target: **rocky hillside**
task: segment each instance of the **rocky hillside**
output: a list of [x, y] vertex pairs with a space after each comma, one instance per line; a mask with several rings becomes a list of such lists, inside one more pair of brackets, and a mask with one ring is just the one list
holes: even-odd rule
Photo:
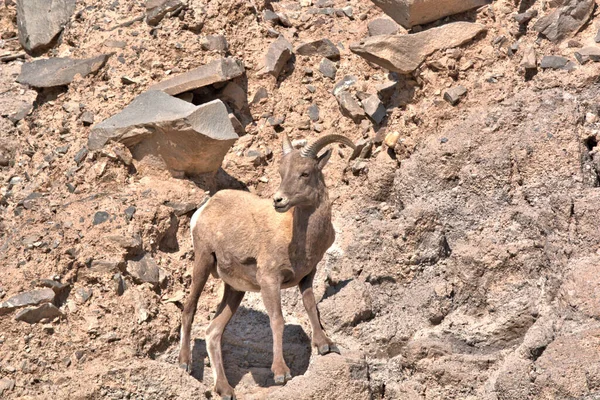
[[349, 148], [337, 147], [326, 171], [337, 237], [320, 266], [314, 287], [323, 324], [342, 352], [319, 357], [310, 344], [310, 325], [297, 289], [284, 291], [284, 355], [294, 378], [284, 386], [273, 385], [270, 323], [258, 294], [248, 294], [223, 337], [225, 370], [240, 399], [591, 399], [600, 397], [600, 109], [599, 105], [600, 17], [594, 0], [444, 1], [447, 13], [431, 15], [431, 8], [388, 8], [386, 4], [413, 4], [407, 0], [252, 0], [2, 0], [0, 8], [0, 397], [10, 399], [214, 399], [204, 334], [220, 298], [221, 282], [211, 278], [201, 297], [193, 330], [193, 372], [191, 377], [177, 366], [182, 302], [189, 290], [192, 253], [189, 225], [194, 210], [212, 193], [228, 187], [270, 197], [278, 187], [282, 132], [288, 134], [297, 146], [328, 133], [344, 134], [360, 146], [353, 160]]

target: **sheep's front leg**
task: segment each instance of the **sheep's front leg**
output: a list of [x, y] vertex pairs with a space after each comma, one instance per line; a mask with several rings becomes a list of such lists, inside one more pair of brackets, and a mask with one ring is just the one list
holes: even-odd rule
[[260, 282], [261, 288], [261, 295], [268, 314], [273, 335], [273, 361], [271, 370], [274, 374], [274, 379], [276, 384], [284, 384], [291, 379], [291, 375], [290, 370], [286, 364], [283, 355], [283, 338], [284, 322], [281, 304], [281, 280], [277, 279], [265, 279]]
[[319, 313], [317, 308], [312, 286], [314, 277], [317, 269], [313, 269], [311, 273], [302, 279], [299, 284], [299, 288], [302, 295], [303, 303], [308, 314], [312, 329], [312, 342], [313, 346], [317, 347], [319, 354], [323, 355], [333, 352], [340, 354], [339, 350], [332, 340], [328, 338], [324, 330], [320, 321]]

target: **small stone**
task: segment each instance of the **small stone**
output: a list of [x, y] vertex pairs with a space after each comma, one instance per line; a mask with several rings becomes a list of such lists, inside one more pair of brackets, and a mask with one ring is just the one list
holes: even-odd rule
[[320, 55], [323, 57], [328, 58], [332, 60], [339, 60], [340, 56], [339, 48], [328, 39], [321, 39], [317, 40], [303, 44], [296, 49], [297, 54], [305, 56]]
[[224, 52], [228, 51], [228, 43], [224, 35], [209, 35], [204, 37], [201, 43], [201, 49], [208, 51], [215, 51]]
[[350, 6], [346, 6], [342, 8], [343, 13], [350, 19], [354, 19], [353, 12], [353, 8]]
[[172, 12], [184, 6], [181, 0], [148, 0], [146, 3], [146, 20], [149, 25], [154, 26], [158, 25], [167, 14], [167, 13]]
[[341, 110], [342, 114], [352, 119], [355, 123], [359, 123], [363, 119], [366, 117], [364, 110], [356, 99], [354, 95], [346, 91], [343, 91], [336, 97]]
[[82, 161], [86, 158], [88, 154], [88, 150], [87, 147], [83, 147], [78, 151], [74, 157], [74, 159], [77, 165], [80, 165]]
[[589, 112], [585, 114], [585, 117], [586, 123], [591, 124], [595, 123], [597, 122], [599, 118], [597, 114]]
[[0, 395], [4, 395], [8, 392], [13, 390], [15, 386], [15, 381], [11, 379], [7, 378], [4, 378], [0, 379]]
[[375, 88], [380, 99], [385, 103], [389, 102], [395, 93], [398, 85], [398, 83], [394, 81], [388, 81], [388, 82], [376, 85]]
[[277, 127], [283, 124], [285, 120], [285, 117], [276, 117], [272, 116], [267, 119], [268, 124], [273, 127]]
[[523, 58], [520, 64], [521, 67], [527, 70], [530, 69], [537, 69], [537, 57], [536, 52], [534, 47], [529, 47], [524, 51], [523, 56]]
[[392, 132], [386, 135], [384, 142], [386, 146], [393, 149], [397, 143], [399, 139], [400, 135], [400, 133], [396, 131], [397, 132]]
[[56, 148], [56, 152], [63, 155], [67, 153], [70, 147], [70, 144], [66, 144], [66, 145]]
[[377, 124], [381, 123], [381, 121], [385, 118], [386, 114], [386, 109], [380, 100], [377, 95], [371, 95], [366, 99], [362, 101], [363, 108], [368, 116]]
[[400, 29], [400, 27], [396, 22], [391, 19], [387, 18], [377, 18], [367, 24], [368, 32], [369, 36], [388, 35], [394, 35], [398, 33]]
[[121, 76], [121, 82], [126, 85], [136, 84], [140, 84], [139, 83], [138, 81], [134, 79], [129, 77], [130, 76], [123, 75], [125, 76]]
[[594, 40], [596, 43], [600, 43], [600, 30], [598, 30], [598, 31], [594, 39]]
[[279, 23], [280, 21], [278, 15], [274, 12], [266, 8], [263, 12], [263, 17], [264, 21], [270, 23], [271, 25], [275, 25]]
[[144, 283], [150, 283], [156, 287], [161, 286], [166, 282], [167, 277], [165, 271], [157, 265], [150, 255], [145, 255], [141, 260], [137, 261], [131, 260], [127, 262], [127, 273], [130, 274], [134, 281], [139, 284]]
[[309, 85], [306, 85], [307, 90], [311, 93], [315, 93], [316, 91], [316, 87], [313, 85], [307, 84]]
[[89, 126], [93, 124], [94, 122], [94, 115], [93, 113], [89, 111], [84, 111], [81, 116], [81, 120], [84, 126]]
[[117, 295], [119, 296], [123, 295], [123, 294], [126, 289], [126, 285], [125, 281], [123, 277], [120, 273], [116, 273], [113, 277], [114, 286], [114, 290]]
[[453, 106], [458, 104], [462, 97], [464, 97], [467, 93], [467, 89], [463, 86], [456, 86], [445, 91], [443, 96], [444, 100], [451, 104]]
[[293, 49], [291, 44], [281, 35], [277, 40], [270, 45], [265, 57], [265, 71], [273, 76], [278, 77], [285, 66], [292, 56], [293, 54]]
[[565, 67], [569, 61], [567, 58], [562, 57], [558, 56], [551, 55], [549, 56], [544, 56], [541, 61], [540, 66], [543, 69], [561, 69]]
[[524, 25], [526, 24], [532, 19], [538, 15], [538, 11], [530, 9], [524, 13], [517, 14], [513, 16], [514, 20], [520, 24], [520, 25]]
[[54, 331], [54, 326], [51, 324], [44, 324], [42, 327], [42, 331], [47, 334], [53, 334], [55, 330]]
[[92, 289], [84, 288], [83, 287], [75, 290], [75, 292], [74, 296], [77, 302], [81, 304], [83, 304], [87, 302], [91, 297], [93, 293]]
[[96, 212], [93, 219], [93, 225], [98, 225], [103, 223], [108, 220], [110, 216], [107, 212], [101, 211], [97, 212]]
[[264, 87], [260, 87], [255, 93], [251, 103], [253, 104], [257, 104], [261, 102], [261, 100], [269, 98], [268, 97], [268, 92], [266, 88]]
[[308, 107], [307, 112], [307, 113], [310, 119], [314, 122], [318, 121], [320, 116], [319, 113], [319, 108], [316, 104], [312, 104]]
[[567, 44], [568, 48], [579, 48], [583, 47], [582, 43], [579, 41], [575, 39], [570, 39]]
[[124, 211], [127, 222], [128, 221], [131, 221], [136, 211], [136, 207], [132, 206], [130, 206]]
[[325, 76], [333, 80], [335, 79], [337, 71], [337, 68], [334, 62], [333, 62], [327, 58], [323, 58], [320, 63], [319, 66], [319, 71]]
[[352, 166], [352, 172], [354, 175], [358, 175], [367, 171], [368, 165], [367, 161], [360, 158], [356, 160]]

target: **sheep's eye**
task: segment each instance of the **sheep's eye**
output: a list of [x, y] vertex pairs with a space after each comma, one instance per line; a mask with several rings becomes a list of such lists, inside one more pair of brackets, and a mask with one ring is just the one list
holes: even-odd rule
[[301, 177], [308, 177], [309, 175], [309, 173], [307, 172], [302, 172], [301, 175]]

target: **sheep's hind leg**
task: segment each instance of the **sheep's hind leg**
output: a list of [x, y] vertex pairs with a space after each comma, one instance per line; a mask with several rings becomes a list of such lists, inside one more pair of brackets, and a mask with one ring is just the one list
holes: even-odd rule
[[215, 261], [212, 253], [206, 251], [204, 252], [196, 252], [192, 277], [192, 285], [190, 294], [184, 306], [182, 318], [180, 337], [180, 344], [179, 363], [180, 367], [191, 373], [191, 356], [190, 339], [191, 329], [199, 298], [207, 280], [210, 272], [214, 265]]
[[302, 295], [303, 303], [308, 314], [312, 329], [312, 342], [313, 346], [317, 347], [319, 354], [323, 355], [334, 352], [340, 354], [339, 350], [332, 340], [328, 338], [324, 330], [320, 321], [319, 313], [317, 308], [312, 286], [316, 268], [311, 273], [302, 279], [299, 284], [299, 288]]
[[221, 396], [223, 400], [235, 400], [234, 390], [229, 384], [226, 377], [223, 364], [221, 344], [222, 335], [228, 323], [233, 315], [236, 311], [244, 296], [245, 292], [241, 292], [234, 289], [229, 285], [225, 283], [224, 290], [222, 299], [216, 313], [215, 317], [207, 329], [206, 334], [206, 338], [207, 350], [210, 358], [214, 379], [214, 390]]

